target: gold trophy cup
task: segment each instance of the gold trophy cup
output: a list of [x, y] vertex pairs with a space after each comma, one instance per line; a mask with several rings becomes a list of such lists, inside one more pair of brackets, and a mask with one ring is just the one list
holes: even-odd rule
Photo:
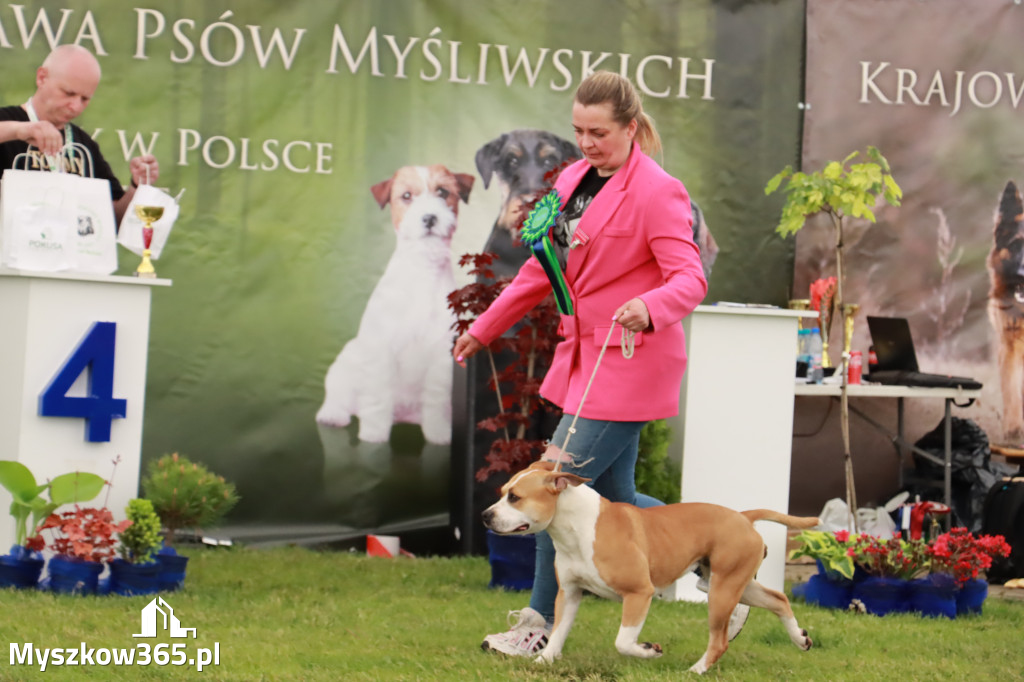
[[851, 345], [854, 328], [854, 324], [855, 318], [859, 310], [859, 304], [844, 304], [844, 338], [843, 353], [848, 356], [851, 350]]
[[818, 322], [820, 325], [818, 332], [821, 336], [821, 368], [831, 368], [831, 357], [828, 356], [828, 340], [830, 336], [831, 320], [833, 316], [835, 300], [830, 296], [826, 299], [822, 295], [820, 307], [818, 311]]
[[135, 214], [143, 223], [143, 258], [134, 274], [138, 277], [154, 278], [157, 276], [151, 261], [151, 245], [153, 234], [153, 223], [157, 221], [163, 216], [164, 206], [142, 205], [135, 205]]

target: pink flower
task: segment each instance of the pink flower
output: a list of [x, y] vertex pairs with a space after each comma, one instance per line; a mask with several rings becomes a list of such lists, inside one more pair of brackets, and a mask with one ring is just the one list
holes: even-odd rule
[[844, 543], [848, 541], [850, 535], [848, 530], [839, 530], [835, 532], [835, 537], [839, 542]]

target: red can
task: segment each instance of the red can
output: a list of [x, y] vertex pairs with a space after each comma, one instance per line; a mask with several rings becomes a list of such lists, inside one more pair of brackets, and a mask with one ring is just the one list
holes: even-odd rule
[[850, 356], [848, 372], [848, 384], [861, 384], [863, 364], [861, 351], [853, 351]]

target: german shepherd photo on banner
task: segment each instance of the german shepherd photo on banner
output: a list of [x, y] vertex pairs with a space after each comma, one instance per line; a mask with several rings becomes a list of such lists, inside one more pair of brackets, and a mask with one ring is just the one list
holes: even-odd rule
[[1002, 397], [1002, 414], [1003, 438], [1015, 444], [1020, 443], [1024, 435], [1024, 231], [1021, 223], [1024, 212], [1021, 195], [1012, 180], [1005, 186], [996, 215], [992, 250], [987, 261], [991, 281], [988, 308], [995, 335]]

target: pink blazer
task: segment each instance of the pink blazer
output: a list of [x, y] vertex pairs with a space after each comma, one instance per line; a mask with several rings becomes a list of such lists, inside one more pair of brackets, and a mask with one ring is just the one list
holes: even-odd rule
[[[572, 296], [575, 315], [562, 317], [559, 332], [564, 338], [555, 349], [553, 361], [540, 389], [544, 397], [575, 415], [616, 311], [626, 301], [639, 296], [648, 308], [653, 327], [636, 335], [634, 356], [626, 360], [620, 350], [621, 328], [617, 325], [579, 416], [592, 419], [620, 421], [644, 421], [678, 415], [680, 385], [687, 362], [681, 320], [703, 300], [707, 289], [698, 249], [692, 238], [692, 215], [688, 194], [682, 183], [668, 174], [634, 144], [627, 163], [611, 177], [586, 210], [578, 224], [576, 236], [586, 235], [586, 242], [569, 252], [565, 277]], [[538, 261], [531, 257], [504, 291], [468, 331], [486, 346], [508, 329], [552, 290]], [[563, 170], [555, 185], [564, 204], [591, 166], [584, 159]]]

